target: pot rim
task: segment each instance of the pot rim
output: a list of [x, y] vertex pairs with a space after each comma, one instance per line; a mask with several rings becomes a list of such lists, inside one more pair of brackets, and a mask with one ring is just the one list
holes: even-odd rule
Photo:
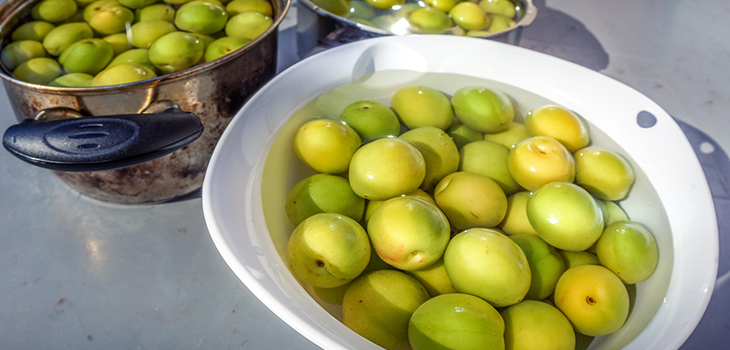
[[[340, 22], [342, 22], [352, 27], [355, 27], [362, 31], [378, 35], [387, 36], [397, 35], [380, 28], [374, 27], [361, 23], [352, 21], [345, 17], [339, 16], [332, 13], [315, 4], [312, 0], [296, 0], [321, 16], [328, 17]], [[476, 36], [472, 36], [475, 38], [491, 38], [498, 37], [515, 30], [521, 27], [525, 27], [529, 25], [533, 22], [537, 15], [538, 10], [533, 3], [532, 0], [510, 0], [514, 2], [517, 1], [525, 5], [524, 13], [520, 19], [513, 27], [497, 32], [486, 35]]]
[[[176, 81], [212, 70], [248, 52], [257, 44], [276, 32], [289, 11], [293, 0], [270, 0], [278, 13], [273, 19], [272, 25], [263, 33], [242, 47], [235, 51], [212, 61], [202, 63], [183, 70], [158, 76], [157, 77], [129, 83], [94, 87], [59, 87], [25, 82], [14, 78], [4, 65], [0, 63], [0, 77], [6, 82], [19, 85], [29, 89], [38, 90], [44, 93], [69, 94], [81, 95], [86, 94], [95, 94], [107, 92], [112, 93], [122, 90], [127, 90], [131, 87], [149, 85], [154, 86]], [[22, 0], [17, 2], [7, 1], [0, 6], [0, 30], [0, 42], [4, 41], [12, 32], [5, 32], [7, 22], [16, 15], [29, 4], [38, 0]]]

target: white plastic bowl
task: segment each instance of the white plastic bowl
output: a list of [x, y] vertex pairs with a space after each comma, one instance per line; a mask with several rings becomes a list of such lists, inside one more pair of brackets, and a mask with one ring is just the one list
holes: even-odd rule
[[[408, 69], [412, 74], [391, 74], [387, 80], [367, 80], [362, 86], [373, 89], [372, 98], [387, 102], [386, 95], [375, 93], [381, 90], [389, 91], [418, 82], [427, 77], [416, 72], [454, 73], [484, 79], [513, 98], [520, 113], [547, 101], [570, 108], [589, 122], [593, 144], [617, 150], [631, 161], [638, 176], [630, 196], [620, 203], [631, 218], [644, 224], [655, 234], [660, 253], [659, 267], [651, 278], [637, 285], [633, 309], [625, 326], [616, 333], [594, 339], [589, 349], [675, 349], [680, 347], [698, 324], [708, 304], [714, 286], [718, 263], [718, 229], [710, 190], [701, 167], [687, 139], [673, 119], [659, 106], [639, 92], [596, 72], [554, 57], [509, 45], [480, 39], [449, 36], [426, 35], [375, 38], [345, 45], [322, 52], [297, 63], [277, 76], [250, 99], [227, 128], [213, 154], [203, 186], [203, 210], [212, 240], [229, 266], [241, 280], [265, 305], [290, 326], [317, 345], [326, 349], [379, 349], [338, 321], [337, 307], [318, 301], [291, 274], [284, 261], [286, 242], [293, 226], [287, 222], [283, 207], [286, 191], [304, 175], [289, 146], [294, 124], [286, 125], [292, 114], [319, 95], [357, 80], [368, 73]], [[348, 103], [347, 96], [335, 93], [321, 109], [337, 114]], [[446, 79], [436, 79], [428, 83], [449, 94], [459, 87]], [[656, 120], [653, 126], [640, 126], [636, 119]], [[278, 160], [266, 165], [270, 151]], [[262, 188], [265, 166], [269, 166], [266, 176], [266, 188]]]

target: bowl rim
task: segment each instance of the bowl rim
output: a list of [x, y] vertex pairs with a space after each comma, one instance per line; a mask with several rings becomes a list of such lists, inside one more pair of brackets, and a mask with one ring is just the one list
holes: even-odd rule
[[[255, 108], [257, 101], [276, 85], [287, 84], [287, 79], [296, 72], [309, 69], [326, 57], [342, 56], [354, 51], [360, 53], [377, 45], [392, 44], [409, 46], [430, 45], [432, 51], [434, 46], [451, 44], [472, 45], [491, 50], [496, 54], [507, 54], [520, 63], [531, 62], [570, 73], [571, 78], [563, 81], [557, 80], [548, 98], [559, 103], [567, 98], [566, 91], [577, 92], [582, 96], [593, 92], [579, 91], [568, 83], [575, 77], [588, 77], [600, 83], [601, 88], [607, 88], [634, 94], [642, 101], [644, 111], [649, 111], [662, 121], [662, 132], [669, 132], [678, 138], [672, 140], [672, 147], [682, 150], [681, 159], [689, 161], [683, 168], [691, 172], [695, 179], [686, 176], [681, 179], [693, 184], [687, 188], [679, 187], [675, 190], [684, 194], [690, 193], [700, 199], [703, 212], [698, 211], [696, 203], [676, 203], [680, 210], [687, 210], [689, 214], [681, 218], [670, 217], [673, 223], [678, 221], [684, 230], [688, 230], [690, 218], [698, 221], [702, 228], [694, 231], [694, 239], [704, 243], [700, 248], [672, 236], [672, 242], [675, 254], [669, 288], [660, 308], [651, 320], [653, 324], [659, 318], [681, 323], [681, 331], [661, 324], [657, 332], [672, 338], [654, 339], [641, 338], [644, 330], [629, 343], [627, 348], [644, 349], [649, 344], [663, 348], [679, 348], [694, 330], [706, 309], [715, 284], [719, 254], [716, 215], [708, 183], [694, 151], [676, 122], [662, 109], [647, 97], [632, 88], [605, 75], [565, 60], [527, 49], [493, 41], [444, 35], [409, 35], [380, 37], [347, 44], [317, 53], [296, 63], [279, 74], [255, 94], [239, 112], [222, 136], [214, 152], [203, 184], [202, 193], [204, 216], [212, 239], [225, 261], [244, 284], [273, 312], [293, 328], [316, 344], [328, 348], [340, 348], [334, 338], [323, 334], [323, 330], [310, 324], [295, 310], [290, 309], [268, 291], [257, 271], [253, 271], [243, 264], [227, 241], [228, 232], [216, 204], [219, 197], [217, 188], [218, 178], [225, 171], [227, 159], [223, 158], [229, 143], [235, 143], [242, 126], [248, 119], [248, 113]], [[669, 304], [675, 299], [692, 298], [691, 306], [683, 308], [682, 313], [676, 308], [669, 310]], [[523, 74], [505, 83], [521, 87], [530, 84], [529, 78]], [[701, 279], [702, 283], [697, 285], [678, 287], [679, 280], [689, 277]], [[689, 255], [696, 259], [692, 266], [680, 264], [680, 257]], [[558, 72], [544, 72], [543, 77], [552, 76]], [[249, 179], [247, 187], [255, 187], [253, 179]], [[284, 263], [277, 254], [276, 264]], [[248, 205], [254, 205], [251, 198], [247, 198]]]

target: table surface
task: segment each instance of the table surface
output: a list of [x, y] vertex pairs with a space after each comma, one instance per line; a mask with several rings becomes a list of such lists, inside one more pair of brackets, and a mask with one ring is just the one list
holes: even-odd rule
[[[27, 165], [3, 150], [0, 154], [0, 260], [0, 338], [3, 349], [233, 349], [316, 349], [315, 345], [288, 327], [253, 296], [228, 268], [211, 241], [203, 217], [200, 194], [166, 204], [123, 206], [98, 202], [79, 195], [46, 170]], [[554, 55], [601, 72], [634, 88], [651, 98], [677, 119], [696, 150], [713, 192], [720, 230], [720, 255], [717, 285], [705, 316], [682, 348], [724, 348], [730, 324], [730, 247], [730, 198], [730, 163], [724, 150], [730, 150], [730, 118], [726, 118], [730, 102], [730, 27], [726, 24], [730, 3], [724, 0], [706, 0], [700, 5], [692, 1], [670, 0], [629, 1], [533, 0], [540, 12], [531, 26], [524, 29], [517, 45]], [[280, 27], [280, 71], [299, 60], [295, 47], [296, 4]], [[0, 92], [0, 128], [5, 129], [16, 122], [5, 92]]]

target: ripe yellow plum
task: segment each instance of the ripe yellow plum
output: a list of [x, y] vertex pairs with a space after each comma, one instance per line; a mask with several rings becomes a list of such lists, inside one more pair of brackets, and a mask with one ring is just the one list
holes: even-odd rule
[[453, 227], [457, 229], [463, 229], [475, 227], [495, 227], [503, 220], [507, 210], [507, 197], [498, 183], [488, 177], [483, 175], [459, 171], [449, 174], [440, 181], [434, 190], [434, 197], [439, 207], [445, 213]]
[[293, 274], [303, 281], [315, 287], [326, 288], [332, 288], [344, 285], [360, 275], [368, 264], [371, 252], [369, 240], [365, 229], [352, 219], [343, 215], [331, 213], [320, 213], [307, 218], [298, 225], [292, 233], [288, 241], [286, 254], [289, 267]]
[[587, 336], [599, 336], [609, 334], [616, 331], [622, 327], [628, 316], [630, 302], [628, 292], [623, 282], [611, 270], [599, 265], [581, 265], [569, 269], [562, 275], [557, 284], [554, 296], [556, 307], [563, 312], [577, 331]]
[[485, 228], [474, 228], [460, 232], [452, 238], [444, 254], [444, 264], [448, 275], [454, 285], [459, 291], [481, 297], [495, 307], [503, 307], [515, 304], [523, 300], [530, 287], [531, 279], [531, 273], [528, 260], [520, 247], [513, 241], [497, 230]]
[[404, 196], [390, 199], [381, 204], [375, 211], [367, 223], [367, 230], [373, 247], [383, 261], [401, 270], [414, 270], [426, 268], [440, 259], [450, 239], [450, 228], [448, 220], [439, 208], [428, 202], [413, 196]]
[[361, 139], [353, 129], [340, 121], [327, 119], [315, 119], [304, 124], [298, 129], [294, 137], [294, 149], [298, 158], [307, 165], [318, 172], [332, 174], [345, 173], [348, 169], [353, 155], [360, 147]]
[[517, 183], [527, 190], [532, 191], [536, 190], [539, 186], [555, 181], [573, 182], [575, 178], [575, 163], [572, 154], [559, 142], [553, 138], [544, 136], [533, 136], [522, 141], [516, 145], [510, 152], [508, 158], [508, 166], [511, 174]]
[[426, 167], [424, 158], [418, 150], [407, 142], [396, 138], [381, 138], [361, 146], [353, 155], [349, 169], [349, 178], [351, 186], [357, 195], [370, 200], [382, 200], [408, 193], [415, 191], [422, 183], [426, 173]]
[[573, 112], [563, 107], [554, 105], [547, 105], [531, 110], [526, 114], [524, 124], [529, 132], [534, 135], [547, 136], [554, 138], [563, 144], [570, 152], [574, 152], [581, 148], [585, 147], [590, 143], [590, 139], [587, 127], [581, 119]]

